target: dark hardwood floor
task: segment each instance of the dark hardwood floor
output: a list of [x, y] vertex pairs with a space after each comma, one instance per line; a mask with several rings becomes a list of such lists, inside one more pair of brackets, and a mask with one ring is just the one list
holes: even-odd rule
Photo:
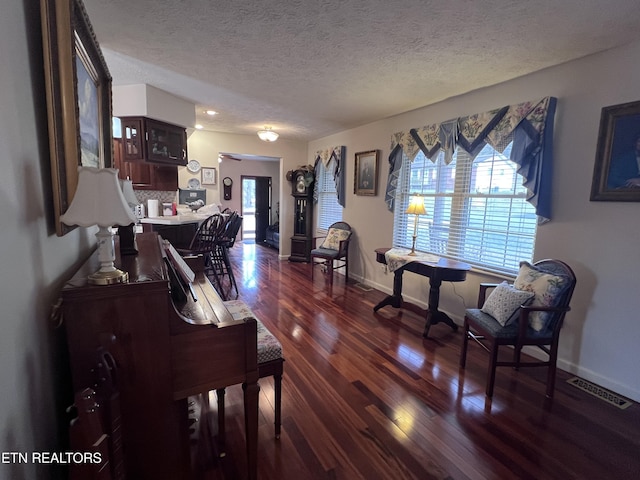
[[[273, 382], [270, 377], [260, 380], [259, 479], [322, 479], [625, 479], [640, 478], [640, 407], [635, 404], [623, 411], [566, 383], [572, 375], [559, 370], [554, 402], [545, 402], [545, 369], [499, 369], [492, 403], [484, 397], [487, 356], [477, 345], [470, 345], [466, 371], [459, 371], [458, 362], [462, 335], [441, 324], [431, 328], [429, 340], [422, 337], [424, 320], [412, 313], [387, 307], [373, 314], [373, 307], [387, 295], [377, 290], [365, 291], [337, 276], [332, 288], [321, 274], [311, 284], [309, 264], [278, 261], [276, 250], [238, 242], [231, 252], [240, 296], [282, 344], [286, 360], [283, 383], [282, 436], [278, 441], [273, 436]], [[203, 454], [204, 442], [197, 460], [199, 477], [206, 480], [245, 478], [242, 396], [241, 386], [227, 388], [227, 446], [224, 458]], [[211, 393], [211, 404], [215, 406], [215, 393]]]

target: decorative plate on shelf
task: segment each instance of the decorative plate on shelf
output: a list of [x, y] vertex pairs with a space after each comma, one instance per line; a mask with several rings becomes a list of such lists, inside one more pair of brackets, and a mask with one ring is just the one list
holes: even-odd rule
[[196, 178], [192, 178], [188, 180], [187, 185], [189, 189], [199, 189], [201, 185], [199, 180]]
[[200, 170], [201, 166], [199, 162], [197, 160], [193, 159], [188, 162], [186, 167], [188, 171], [192, 173], [196, 173]]

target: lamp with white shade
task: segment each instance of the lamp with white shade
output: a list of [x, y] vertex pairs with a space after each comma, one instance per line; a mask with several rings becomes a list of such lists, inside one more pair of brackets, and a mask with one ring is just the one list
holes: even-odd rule
[[134, 191], [132, 181], [128, 178], [124, 180], [119, 180], [120, 184], [125, 200], [129, 206], [133, 209], [137, 205], [140, 203], [137, 198]]
[[416, 256], [415, 248], [416, 244], [417, 234], [418, 219], [419, 215], [424, 215], [427, 213], [424, 204], [424, 198], [420, 195], [414, 195], [411, 199], [410, 203], [405, 213], [414, 215], [414, 229], [412, 247], [411, 251], [408, 255], [412, 256]]
[[268, 142], [274, 142], [278, 139], [279, 135], [278, 133], [273, 131], [271, 127], [264, 126], [264, 130], [262, 130], [258, 131], [257, 134], [261, 140]]
[[127, 283], [129, 274], [114, 267], [115, 253], [113, 234], [109, 227], [117, 225], [125, 226], [135, 222], [136, 218], [124, 195], [117, 176], [118, 170], [110, 168], [79, 167], [78, 186], [72, 201], [68, 209], [59, 219], [68, 226], [90, 227], [98, 224], [99, 229], [96, 234], [98, 249], [99, 270], [88, 277], [88, 283], [96, 285], [106, 285], [118, 283]]

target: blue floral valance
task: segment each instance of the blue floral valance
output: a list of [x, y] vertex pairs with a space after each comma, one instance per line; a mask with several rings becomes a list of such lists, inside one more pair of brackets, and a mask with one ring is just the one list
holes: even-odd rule
[[[318, 178], [319, 172], [319, 165], [321, 161], [326, 168], [332, 159], [335, 159], [335, 166], [333, 174], [335, 183], [338, 203], [343, 207], [345, 206], [345, 163], [346, 161], [345, 156], [346, 146], [337, 146], [326, 149], [317, 151], [314, 158], [314, 169], [315, 177]], [[314, 203], [317, 203], [318, 199], [318, 182], [316, 182], [314, 188]]]
[[412, 161], [421, 150], [428, 159], [435, 159], [440, 152], [444, 152], [446, 164], [451, 162], [456, 148], [462, 148], [474, 158], [487, 144], [497, 149], [506, 144], [504, 140], [510, 137], [514, 140], [510, 159], [519, 165], [518, 171], [524, 178], [523, 185], [529, 190], [527, 199], [536, 209], [540, 222], [548, 221], [551, 217], [551, 184], [553, 124], [557, 99], [553, 97], [546, 97], [542, 99], [496, 109], [484, 113], [476, 114], [393, 134], [391, 140], [391, 152], [389, 158], [389, 171], [385, 199], [389, 210], [393, 210], [400, 168], [404, 154]]

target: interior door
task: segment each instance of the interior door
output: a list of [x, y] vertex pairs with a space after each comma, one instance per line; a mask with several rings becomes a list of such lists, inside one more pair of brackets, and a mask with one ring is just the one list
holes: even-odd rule
[[256, 243], [263, 243], [266, 238], [266, 230], [270, 223], [271, 213], [271, 186], [272, 184], [271, 177], [255, 177], [256, 183], [256, 200], [255, 205], [256, 233]]

